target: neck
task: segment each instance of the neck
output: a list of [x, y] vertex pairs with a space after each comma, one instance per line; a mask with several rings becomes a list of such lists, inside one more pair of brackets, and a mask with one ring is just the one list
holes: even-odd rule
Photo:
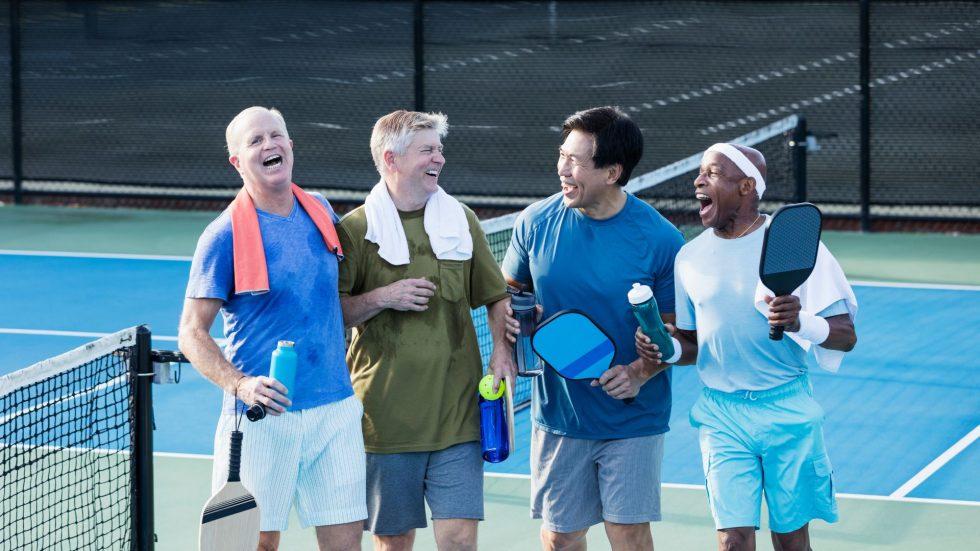
[[419, 210], [425, 207], [430, 195], [423, 191], [404, 189], [409, 186], [393, 185], [390, 179], [385, 178], [385, 184], [391, 197], [396, 209], [402, 212], [411, 212]]
[[735, 239], [751, 233], [757, 224], [762, 218], [757, 208], [738, 209], [724, 226], [714, 230], [716, 235], [725, 239]]
[[620, 212], [624, 207], [627, 199], [627, 195], [621, 186], [616, 185], [614, 189], [610, 189], [608, 194], [597, 203], [591, 206], [578, 209], [583, 215], [595, 220], [603, 220], [611, 218]]
[[281, 216], [288, 216], [292, 211], [294, 199], [291, 184], [282, 186], [277, 186], [271, 189], [267, 186], [253, 185], [246, 183], [246, 188], [256, 208], [267, 212]]

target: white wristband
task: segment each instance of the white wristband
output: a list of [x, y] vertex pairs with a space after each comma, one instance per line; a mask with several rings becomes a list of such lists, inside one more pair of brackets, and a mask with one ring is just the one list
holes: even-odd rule
[[818, 345], [827, 340], [830, 330], [828, 320], [805, 311], [800, 311], [799, 316], [800, 328], [796, 333], [797, 336]]
[[682, 353], [681, 346], [678, 340], [674, 337], [670, 337], [673, 345], [674, 350], [674, 354], [670, 358], [661, 360], [664, 363], [668, 363], [672, 364], [676, 362], [680, 359]]

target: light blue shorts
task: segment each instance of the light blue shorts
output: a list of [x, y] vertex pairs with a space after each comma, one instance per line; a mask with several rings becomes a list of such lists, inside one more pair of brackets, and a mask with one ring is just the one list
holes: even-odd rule
[[[270, 415], [254, 423], [243, 419], [240, 426], [243, 433], [241, 475], [242, 483], [255, 497], [260, 510], [260, 531], [282, 531], [287, 528], [289, 511], [295, 503], [302, 527], [342, 524], [363, 520], [367, 517], [365, 486], [365, 455], [361, 424], [363, 407], [355, 395], [337, 402], [294, 412], [290, 411], [278, 416]], [[215, 452], [212, 477], [212, 493], [217, 492], [227, 479], [230, 433], [234, 428], [234, 414], [221, 414], [215, 436]]]
[[832, 468], [825, 447], [822, 429], [824, 411], [813, 398], [808, 378], [804, 375], [793, 381], [769, 390], [728, 393], [706, 388], [692, 409], [690, 419], [693, 426], [698, 428], [709, 503], [717, 529], [752, 526], [759, 529], [761, 498], [764, 491], [769, 513], [770, 530], [788, 534], [816, 518], [836, 523], [838, 514], [833, 485]]

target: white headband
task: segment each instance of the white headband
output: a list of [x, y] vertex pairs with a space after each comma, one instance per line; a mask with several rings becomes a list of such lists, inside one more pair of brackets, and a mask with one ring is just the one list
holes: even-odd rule
[[765, 182], [757, 167], [739, 150], [733, 146], [727, 143], [716, 143], [708, 148], [705, 152], [705, 155], [710, 152], [717, 152], [722, 154], [734, 163], [743, 173], [747, 177], [753, 178], [755, 182], [756, 190], [759, 197], [761, 199], [766, 188]]

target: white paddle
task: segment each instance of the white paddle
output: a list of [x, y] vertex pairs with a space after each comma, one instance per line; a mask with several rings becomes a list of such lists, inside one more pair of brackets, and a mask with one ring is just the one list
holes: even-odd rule
[[199, 544], [200, 551], [254, 551], [258, 546], [260, 522], [260, 512], [254, 498], [240, 480], [241, 452], [243, 433], [235, 429], [231, 434], [228, 480], [216, 494], [211, 497], [205, 505], [202, 513]]

